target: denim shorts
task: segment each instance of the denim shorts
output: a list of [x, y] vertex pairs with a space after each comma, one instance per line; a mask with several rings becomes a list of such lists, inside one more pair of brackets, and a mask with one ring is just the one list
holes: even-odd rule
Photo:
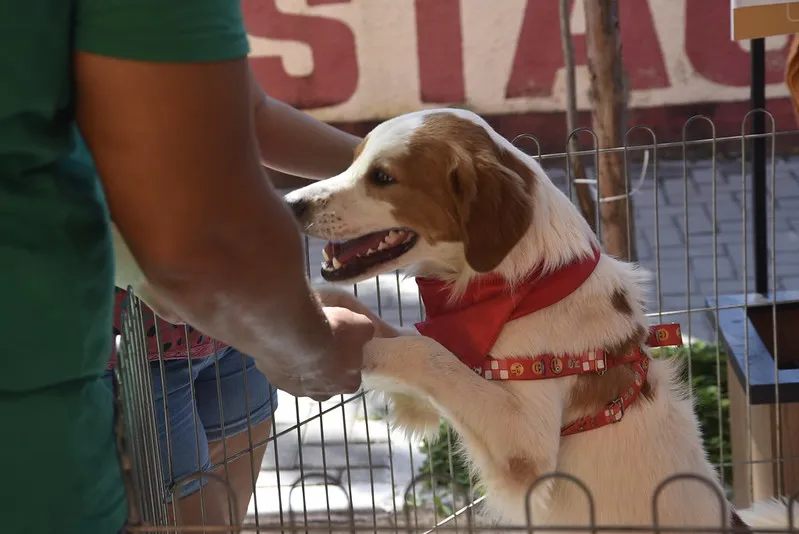
[[[160, 445], [164, 484], [170, 489], [185, 476], [202, 471], [209, 471], [212, 466], [209, 455], [209, 443], [234, 436], [270, 418], [277, 406], [277, 391], [256, 367], [253, 359], [230, 347], [219, 350], [217, 379], [217, 355], [200, 358], [170, 360], [163, 362], [163, 377], [160, 361], [151, 362], [151, 377]], [[196, 479], [180, 486], [179, 499], [200, 490], [200, 480]], [[106, 379], [113, 381], [113, 373], [107, 372]], [[165, 404], [169, 414], [167, 423]]]

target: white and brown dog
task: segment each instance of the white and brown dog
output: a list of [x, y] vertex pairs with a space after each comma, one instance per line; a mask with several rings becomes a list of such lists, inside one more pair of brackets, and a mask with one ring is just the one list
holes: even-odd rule
[[[286, 198], [307, 234], [328, 240], [322, 274], [327, 281], [350, 284], [400, 267], [417, 276], [428, 316], [416, 332], [398, 333], [345, 291], [320, 291], [323, 304], [345, 306], [370, 315], [378, 325], [378, 337], [365, 346], [364, 384], [391, 397], [395, 422], [412, 435], [436, 434], [441, 415], [449, 420], [462, 438], [465, 452], [488, 493], [488, 511], [494, 521], [523, 526], [528, 504], [533, 524], [584, 527], [590, 524], [588, 500], [583, 489], [567, 478], [540, 478], [555, 471], [580, 479], [592, 496], [597, 525], [653, 528], [652, 499], [663, 481], [678, 473], [703, 479], [679, 479], [661, 488], [656, 502], [660, 527], [727, 528], [732, 515], [703, 449], [699, 426], [676, 362], [651, 358], [649, 347], [665, 340], [652, 335], [644, 313], [645, 274], [634, 266], [601, 253], [597, 239], [573, 204], [552, 184], [539, 164], [499, 135], [482, 118], [465, 110], [427, 110], [401, 116], [378, 125], [358, 148], [352, 165], [338, 176], [292, 192]], [[119, 234], [115, 234], [119, 287], [131, 283], [145, 301], [159, 306]], [[787, 528], [787, 507], [775, 500], [737, 514], [751, 528]], [[664, 327], [662, 334], [679, 337], [679, 329]]]
[[[327, 291], [320, 295], [326, 305], [343, 305], [368, 314], [378, 322], [381, 338], [368, 343], [365, 353], [364, 384], [391, 397], [396, 424], [412, 435], [436, 434], [440, 415], [448, 419], [463, 439], [464, 450], [488, 493], [489, 514], [500, 523], [525, 524], [527, 500], [534, 525], [586, 525], [590, 522], [585, 491], [565, 478], [549, 478], [534, 486], [541, 476], [555, 471], [578, 478], [592, 495], [598, 525], [652, 526], [652, 500], [661, 482], [678, 473], [697, 478], [676, 480], [660, 489], [657, 502], [659, 526], [725, 528], [732, 514], [723, 500], [716, 474], [703, 451], [699, 425], [676, 362], [650, 358], [650, 347], [680, 331], [668, 326], [652, 337], [643, 306], [647, 276], [637, 267], [601, 253], [597, 239], [571, 201], [554, 186], [538, 163], [495, 132], [482, 118], [466, 110], [425, 110], [401, 116], [378, 125], [357, 149], [353, 163], [344, 173], [293, 192], [285, 197], [307, 234], [328, 240], [321, 275], [330, 282], [351, 284], [400, 267], [417, 277], [428, 318], [413, 332], [399, 334], [345, 292]], [[737, 514], [752, 528], [787, 524], [786, 507], [769, 505]]]

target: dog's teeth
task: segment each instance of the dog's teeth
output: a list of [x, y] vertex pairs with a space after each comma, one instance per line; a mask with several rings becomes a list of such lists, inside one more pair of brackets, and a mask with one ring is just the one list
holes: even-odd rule
[[327, 263], [330, 259], [329, 256], [326, 250], [324, 249], [323, 248], [322, 253], [323, 258]]
[[410, 234], [409, 233], [405, 239], [404, 239], [403, 243], [407, 243], [412, 239], [412, 235]]
[[379, 245], [377, 250], [384, 250], [388, 248], [389, 248], [389, 246], [385, 241], [381, 241]]
[[371, 248], [367, 250], [366, 254], [367, 256], [375, 253], [377, 251]]
[[342, 267], [342, 265], [338, 260], [338, 259], [334, 257], [332, 260], [332, 264], [334, 269], [338, 269]]

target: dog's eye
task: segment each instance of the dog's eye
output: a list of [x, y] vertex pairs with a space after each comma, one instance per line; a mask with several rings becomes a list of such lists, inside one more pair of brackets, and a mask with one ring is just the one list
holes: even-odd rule
[[385, 172], [378, 169], [376, 169], [370, 172], [370, 178], [373, 183], [377, 185], [383, 186], [392, 184], [396, 182], [394, 178]]

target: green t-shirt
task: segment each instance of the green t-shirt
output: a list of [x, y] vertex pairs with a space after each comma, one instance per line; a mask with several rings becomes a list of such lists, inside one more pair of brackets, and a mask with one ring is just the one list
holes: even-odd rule
[[244, 57], [249, 50], [237, 0], [25, 0], [0, 2], [0, 218], [0, 335], [4, 348], [0, 380], [0, 531], [17, 534], [101, 534], [118, 532], [128, 515], [113, 436], [113, 398], [103, 376], [110, 352], [113, 292], [113, 257], [108, 224], [109, 216], [102, 189], [91, 168], [69, 155], [73, 149], [75, 90], [72, 69], [74, 54], [78, 51], [129, 59], [178, 62], [218, 61]]

